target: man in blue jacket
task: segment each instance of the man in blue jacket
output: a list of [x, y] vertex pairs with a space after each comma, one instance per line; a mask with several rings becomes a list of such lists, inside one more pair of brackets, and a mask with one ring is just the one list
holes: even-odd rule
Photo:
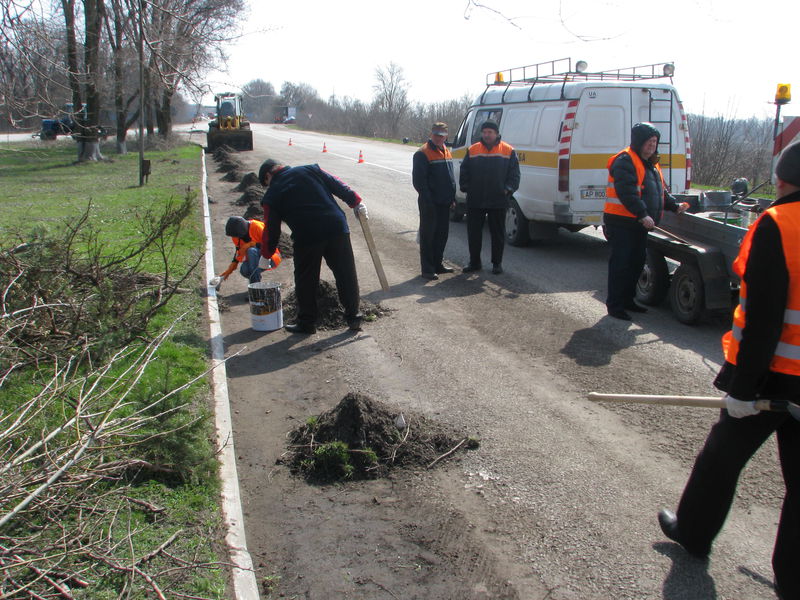
[[449, 233], [449, 210], [454, 203], [456, 188], [451, 153], [445, 144], [448, 134], [447, 125], [441, 121], [433, 124], [430, 139], [413, 155], [412, 183], [418, 194], [421, 277], [428, 280], [436, 280], [441, 273], [453, 273], [453, 268], [443, 265], [443, 256]]
[[261, 261], [266, 266], [278, 245], [281, 223], [285, 221], [291, 230], [293, 242], [295, 290], [298, 306], [297, 321], [284, 326], [290, 333], [315, 334], [318, 312], [316, 298], [320, 275], [321, 262], [323, 258], [333, 273], [340, 302], [344, 309], [344, 316], [351, 330], [361, 330], [360, 296], [357, 276], [346, 216], [334, 198], [339, 197], [358, 214], [367, 217], [367, 209], [359, 195], [337, 178], [322, 170], [317, 164], [294, 167], [286, 166], [273, 159], [266, 159], [259, 169], [259, 181], [267, 190], [262, 200], [265, 226], [261, 248]]
[[479, 271], [482, 267], [481, 258], [483, 224], [487, 219], [491, 238], [491, 260], [493, 264], [492, 273], [499, 274], [503, 273], [502, 262], [505, 240], [505, 219], [510, 197], [518, 189], [520, 182], [520, 168], [516, 153], [512, 146], [501, 140], [498, 123], [487, 121], [481, 124], [481, 139], [470, 147], [460, 166], [459, 183], [461, 191], [466, 193], [467, 206], [466, 210], [468, 243], [470, 259], [463, 272]]

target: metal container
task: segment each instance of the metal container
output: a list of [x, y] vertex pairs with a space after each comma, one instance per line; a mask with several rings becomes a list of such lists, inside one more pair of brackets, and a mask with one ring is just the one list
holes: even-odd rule
[[702, 208], [704, 211], [723, 210], [730, 206], [732, 201], [732, 192], [728, 190], [720, 190], [716, 191], [707, 191], [702, 194]]

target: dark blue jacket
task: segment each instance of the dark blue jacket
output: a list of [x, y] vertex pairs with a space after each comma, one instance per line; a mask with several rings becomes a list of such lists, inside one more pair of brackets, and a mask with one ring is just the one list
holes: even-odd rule
[[430, 140], [413, 155], [412, 181], [421, 202], [440, 205], [451, 205], [455, 200], [456, 186], [451, 154], [447, 147], [438, 147]]
[[349, 233], [346, 215], [334, 198], [336, 195], [351, 207], [361, 202], [360, 196], [340, 180], [315, 164], [295, 167], [286, 167], [274, 174], [271, 182], [261, 202], [267, 224], [262, 245], [262, 256], [272, 256], [278, 244], [281, 222], [285, 221], [292, 232], [292, 239], [296, 245], [312, 245], [336, 236]]

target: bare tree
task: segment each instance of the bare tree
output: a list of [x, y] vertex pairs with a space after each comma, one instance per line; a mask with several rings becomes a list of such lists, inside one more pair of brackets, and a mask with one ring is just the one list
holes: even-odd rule
[[243, 97], [243, 110], [247, 114], [251, 121], [260, 122], [272, 122], [276, 116], [274, 114], [277, 97], [275, 90], [272, 84], [261, 79], [256, 79], [249, 82], [242, 87]]
[[385, 68], [378, 67], [375, 71], [376, 83], [373, 87], [375, 94], [373, 102], [373, 106], [383, 126], [384, 133], [389, 137], [397, 137], [399, 126], [410, 105], [408, 97], [408, 85], [404, 77], [402, 67], [391, 61]]

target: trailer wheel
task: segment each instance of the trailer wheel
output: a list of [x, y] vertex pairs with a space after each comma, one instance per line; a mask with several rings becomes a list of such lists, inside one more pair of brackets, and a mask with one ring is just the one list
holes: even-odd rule
[[643, 304], [653, 306], [660, 304], [665, 298], [669, 290], [670, 281], [668, 267], [664, 256], [653, 250], [647, 248], [646, 262], [642, 272], [638, 280], [636, 288], [636, 299]]
[[509, 244], [513, 246], [525, 246], [530, 242], [529, 227], [529, 221], [522, 213], [516, 200], [512, 198], [506, 213], [506, 239]]
[[698, 268], [692, 264], [681, 264], [673, 275], [670, 290], [670, 302], [672, 310], [678, 320], [685, 324], [695, 324], [703, 314], [705, 302], [705, 296], [702, 278]]

